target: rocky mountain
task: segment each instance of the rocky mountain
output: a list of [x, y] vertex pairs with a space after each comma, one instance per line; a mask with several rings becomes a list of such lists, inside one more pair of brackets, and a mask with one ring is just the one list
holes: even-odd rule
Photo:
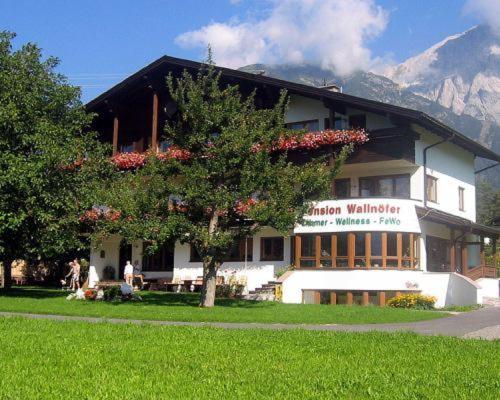
[[488, 26], [477, 26], [462, 33], [448, 37], [420, 54], [411, 58], [400, 64], [387, 69], [384, 75], [414, 93], [431, 100], [435, 101], [459, 115], [467, 114], [483, 121], [493, 121], [500, 125], [500, 37], [494, 33]]

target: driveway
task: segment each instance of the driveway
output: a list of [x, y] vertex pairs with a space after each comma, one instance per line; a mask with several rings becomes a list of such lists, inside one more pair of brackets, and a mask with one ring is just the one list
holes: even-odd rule
[[326, 324], [322, 325], [306, 324], [281, 324], [247, 323], [199, 322], [165, 321], [118, 319], [111, 319], [88, 317], [20, 313], [10, 312], [0, 312], [0, 317], [9, 317], [16, 316], [34, 319], [42, 319], [62, 321], [81, 321], [93, 323], [100, 323], [105, 322], [119, 324], [148, 324], [164, 326], [180, 326], [213, 327], [228, 329], [267, 329], [271, 330], [290, 329], [300, 329], [326, 331], [336, 331], [357, 332], [380, 331], [390, 332], [401, 331], [409, 331], [426, 335], [441, 335], [468, 338], [479, 338], [491, 340], [500, 339], [500, 307], [488, 307], [473, 311], [439, 319], [409, 323], [371, 324], [350, 325], [340, 324]]

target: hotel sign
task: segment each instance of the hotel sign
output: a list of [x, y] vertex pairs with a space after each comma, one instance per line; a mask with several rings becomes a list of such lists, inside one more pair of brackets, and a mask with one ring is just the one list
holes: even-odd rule
[[312, 206], [305, 217], [302, 225], [297, 225], [294, 230], [295, 233], [347, 232], [362, 231], [379, 231], [420, 233], [420, 227], [415, 208], [414, 201], [408, 200], [379, 198], [381, 199], [368, 198], [340, 200], [331, 200], [319, 202]]

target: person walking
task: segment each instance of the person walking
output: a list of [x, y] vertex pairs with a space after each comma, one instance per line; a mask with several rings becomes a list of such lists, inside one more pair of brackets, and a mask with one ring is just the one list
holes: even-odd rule
[[66, 277], [67, 278], [71, 276], [70, 285], [70, 290], [75, 291], [80, 288], [80, 265], [77, 260], [76, 258], [75, 260], [69, 263], [70, 269], [70, 271]]

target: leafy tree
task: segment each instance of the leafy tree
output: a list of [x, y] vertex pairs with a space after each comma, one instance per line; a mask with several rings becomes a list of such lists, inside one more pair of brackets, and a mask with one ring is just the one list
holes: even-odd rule
[[478, 222], [487, 225], [493, 225], [494, 221], [500, 219], [500, 190], [493, 188], [487, 181], [479, 181], [476, 188], [477, 206], [477, 218]]
[[69, 85], [64, 77], [55, 72], [59, 60], [52, 57], [43, 59], [40, 49], [34, 44], [28, 43], [15, 50], [11, 47], [15, 34], [0, 31], [0, 260], [4, 269], [4, 284], [9, 287], [11, 279], [11, 264], [14, 259], [36, 260], [55, 257], [59, 254], [65, 254], [84, 245], [86, 239], [80, 235], [79, 215], [93, 203], [93, 186], [98, 177], [112, 172], [110, 163], [106, 161], [105, 150], [91, 133], [83, 133], [92, 117], [86, 113], [80, 101], [80, 90]]
[[217, 272], [234, 243], [255, 233], [264, 226], [272, 227], [285, 234], [300, 220], [309, 206], [309, 202], [327, 196], [332, 180], [349, 150], [349, 146], [340, 146], [334, 162], [328, 165], [328, 155], [320, 155], [299, 165], [290, 161], [287, 144], [300, 142], [306, 139], [305, 132], [284, 131], [284, 117], [287, 107], [287, 98], [284, 92], [273, 109], [257, 109], [254, 103], [255, 93], [243, 98], [237, 86], [223, 86], [214, 67], [210, 63], [194, 76], [185, 71], [180, 78], [167, 77], [167, 84], [171, 97], [177, 105], [177, 114], [166, 124], [164, 137], [170, 145], [168, 152], [160, 155], [152, 153], [139, 163], [142, 167], [134, 172], [127, 174], [101, 192], [104, 203], [123, 212], [115, 222], [105, 218], [99, 220], [94, 236], [118, 232], [130, 240], [142, 238], [154, 243], [152, 248], [168, 240], [175, 239], [193, 246], [203, 261], [203, 283], [200, 306], [209, 307], [214, 305], [216, 279]]

